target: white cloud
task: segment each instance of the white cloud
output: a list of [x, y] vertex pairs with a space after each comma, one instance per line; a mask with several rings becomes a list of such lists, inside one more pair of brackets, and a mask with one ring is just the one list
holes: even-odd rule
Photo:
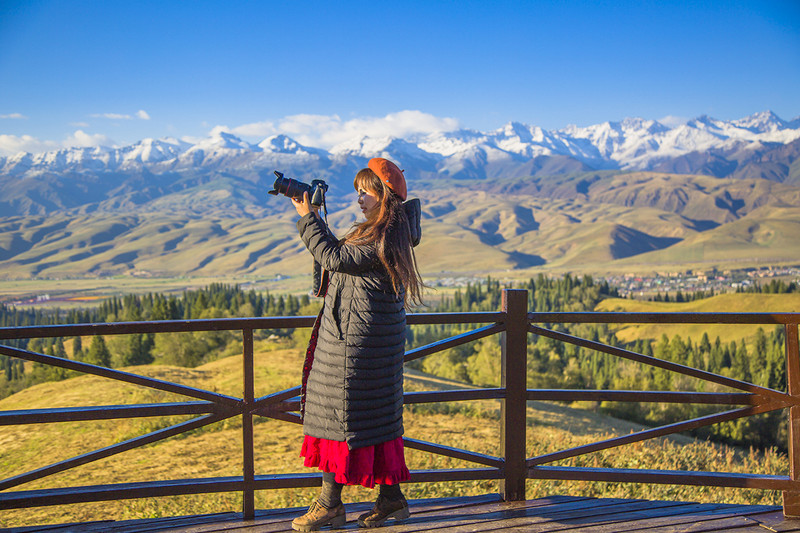
[[21, 152], [25, 152], [36, 153], [59, 149], [61, 147], [59, 143], [52, 141], [43, 141], [28, 135], [19, 136], [3, 134], [0, 134], [0, 156], [11, 156]]
[[101, 113], [97, 114], [93, 114], [89, 116], [96, 118], [103, 118], [117, 120], [129, 120], [133, 118], [130, 114], [107, 113]]
[[11, 113], [9, 114], [0, 114], [0, 119], [26, 119], [29, 118], [19, 113]]
[[[208, 135], [211, 137], [217, 136], [218, 134], [223, 132], [226, 133], [232, 133], [236, 130], [224, 125], [216, 125], [209, 131]], [[192, 138], [194, 137], [189, 136], [185, 136], [184, 139]], [[200, 138], [196, 138], [197, 140], [202, 139]], [[239, 135], [245, 135], [240, 133], [239, 133]]]
[[[221, 131], [230, 132], [237, 136], [263, 138], [278, 134], [286, 134], [304, 145], [329, 149], [341, 143], [366, 136], [373, 137], [391, 137], [405, 138], [442, 131], [452, 131], [460, 126], [456, 119], [439, 117], [419, 111], [406, 110], [379, 117], [362, 117], [344, 120], [337, 115], [323, 115], [301, 114], [289, 116], [273, 121], [264, 121], [245, 124], [232, 128], [219, 125], [210, 130], [212, 135]], [[0, 155], [13, 155], [19, 152], [37, 153], [73, 147], [116, 146], [115, 142], [105, 135], [85, 133], [86, 123], [74, 123], [77, 130], [62, 141], [42, 140], [29, 135], [18, 136], [10, 135], [0, 135]], [[130, 119], [135, 117], [128, 115], [106, 113], [91, 116], [114, 119]], [[143, 110], [136, 112], [136, 117], [142, 120], [149, 120], [149, 114]], [[196, 143], [203, 139], [185, 136], [180, 138], [191, 143]]]
[[[197, 144], [205, 139], [205, 137], [192, 136], [188, 135], [184, 135], [184, 136], [179, 137], [180, 140], [187, 143], [192, 144]], [[225, 129], [221, 131], [230, 131], [227, 129]]]
[[259, 122], [242, 125], [237, 127], [232, 130], [224, 130], [226, 131], [230, 131], [236, 135], [255, 137], [266, 137], [280, 133], [280, 132], [272, 121], [266, 121], [262, 122]]
[[374, 137], [408, 137], [420, 134], [427, 134], [442, 131], [451, 131], [458, 128], [459, 124], [456, 119], [439, 117], [419, 111], [406, 110], [380, 117], [365, 117], [343, 120], [337, 115], [321, 115], [301, 114], [285, 117], [275, 122], [267, 121], [246, 124], [232, 128], [217, 126], [210, 131], [212, 135], [220, 131], [230, 132], [238, 136], [251, 137], [266, 137], [278, 134], [284, 134], [305, 145], [323, 148], [330, 148], [340, 143], [365, 136]]
[[143, 120], [150, 120], [149, 114], [144, 110], [139, 110], [133, 115], [128, 114], [112, 113], [98, 113], [89, 115], [93, 118], [102, 118], [116, 120], [131, 120], [137, 118]]
[[0, 156], [12, 156], [21, 152], [37, 153], [60, 150], [60, 149], [76, 147], [115, 146], [115, 142], [107, 136], [100, 134], [89, 134], [81, 130], [77, 130], [62, 141], [42, 140], [29, 135], [16, 136], [14, 135], [0, 135]]
[[656, 120], [660, 123], [668, 127], [673, 128], [686, 124], [690, 119], [685, 117], [681, 117], [672, 115], [669, 115], [664, 117]]
[[77, 130], [62, 143], [64, 147], [83, 147], [106, 146], [113, 146], [116, 144], [110, 138], [102, 134], [88, 134], [81, 130]]

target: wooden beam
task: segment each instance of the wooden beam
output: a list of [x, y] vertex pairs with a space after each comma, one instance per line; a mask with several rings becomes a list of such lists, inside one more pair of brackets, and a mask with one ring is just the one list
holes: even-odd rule
[[275, 329], [309, 327], [313, 325], [316, 316], [292, 316], [285, 317], [226, 318], [154, 321], [138, 321], [111, 323], [96, 323], [61, 325], [0, 327], [0, 339], [18, 339], [127, 334], [210, 331], [225, 331], [249, 329]]
[[207, 415], [165, 428], [100, 449], [24, 473], [4, 479], [0, 481], [0, 491], [26, 483], [66, 470], [155, 442], [213, 423], [223, 420], [228, 417], [219, 415]]
[[219, 403], [237, 408], [241, 407], [241, 399], [208, 391], [131, 373], [73, 360], [38, 353], [2, 345], [0, 345], [0, 354], [67, 369], [155, 389], [195, 398]]
[[[788, 392], [794, 399], [800, 399], [800, 342], [798, 338], [798, 323], [785, 325], [785, 342]], [[789, 441], [788, 445], [789, 475], [794, 482], [800, 478], [800, 407], [796, 404], [789, 409]], [[782, 494], [784, 515], [788, 518], [800, 519], [800, 490], [785, 490]]]
[[505, 390], [501, 388], [487, 388], [485, 389], [459, 389], [453, 390], [431, 391], [408, 392], [404, 394], [404, 404], [411, 404], [477, 400], [500, 399], [505, 397]]
[[254, 386], [254, 368], [253, 329], [243, 329], [243, 396], [242, 425], [243, 481], [243, 516], [245, 520], [252, 520], [255, 515], [255, 486], [254, 479], [255, 475], [254, 456], [254, 434], [252, 409], [255, 401]]
[[744, 382], [709, 372], [624, 349], [536, 326], [530, 325], [530, 333], [551, 338], [575, 345], [631, 360], [670, 371], [753, 393], [768, 397], [776, 401], [798, 404], [799, 398], [771, 389]]
[[499, 469], [503, 467], [504, 463], [504, 459], [457, 448], [451, 447], [410, 438], [404, 437], [404, 446], [408, 448], [415, 449], [448, 457], [479, 463]]
[[298, 399], [302, 388], [299, 385], [288, 389], [260, 397], [254, 400], [251, 411], [253, 411], [297, 397]]
[[102, 501], [112, 501], [125, 499], [159, 497], [176, 495], [239, 491], [242, 490], [243, 482], [241, 477], [227, 477], [223, 478], [200, 478], [117, 484], [98, 485], [10, 492], [0, 492], [0, 509], [26, 508], [43, 506]]
[[792, 480], [787, 476], [746, 474], [742, 473], [685, 471], [655, 470], [549, 466], [537, 466], [529, 469], [528, 476], [533, 479], [583, 480], [588, 481], [646, 483], [747, 488], [774, 490], [800, 489], [800, 482]]
[[771, 401], [762, 396], [751, 393], [719, 393], [684, 391], [631, 391], [609, 390], [569, 389], [530, 389], [527, 395], [528, 400], [553, 401], [610, 401], [648, 403], [667, 403], [729, 405], [759, 405]]
[[190, 415], [214, 413], [234, 416], [238, 411], [210, 402], [175, 402], [171, 403], [118, 405], [76, 407], [62, 408], [37, 409], [10, 411], [0, 411], [0, 426], [10, 425], [37, 424], [82, 421], [119, 419], [158, 416]]
[[505, 315], [505, 332], [503, 336], [501, 362], [501, 386], [506, 392], [505, 398], [501, 401], [501, 449], [504, 453], [505, 467], [504, 476], [500, 484], [500, 493], [505, 501], [518, 501], [525, 500], [526, 465], [526, 425], [527, 375], [527, 342], [529, 322], [527, 312], [528, 290], [504, 289], [502, 293], [502, 308]]
[[503, 312], [494, 311], [496, 312], [462, 312], [440, 313], [412, 313], [406, 315], [406, 320], [409, 325], [424, 324], [468, 324], [491, 323], [501, 322], [504, 318]]
[[404, 360], [406, 362], [412, 361], [443, 350], [451, 348], [497, 333], [502, 332], [506, 327], [502, 324], [492, 324], [451, 337], [447, 338], [410, 350], [405, 353]]
[[625, 324], [770, 324], [797, 324], [800, 320], [800, 313], [693, 313], [673, 312], [658, 313], [636, 312], [531, 312], [529, 316], [530, 321], [536, 323], [602, 323]]
[[754, 415], [782, 408], [786, 406], [773, 404], [765, 404], [761, 406], [755, 406], [722, 412], [662, 426], [576, 447], [531, 458], [527, 460], [527, 465], [530, 467], [599, 451], [645, 440], [656, 438], [713, 424]]

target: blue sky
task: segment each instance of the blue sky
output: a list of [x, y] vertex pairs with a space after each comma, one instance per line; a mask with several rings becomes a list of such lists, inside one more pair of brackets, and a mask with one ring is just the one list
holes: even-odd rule
[[325, 148], [357, 132], [399, 135], [460, 127], [489, 131], [513, 120], [550, 129], [612, 121], [634, 116], [651, 119], [690, 118], [705, 114], [721, 119], [736, 119], [769, 108], [786, 120], [800, 115], [800, 3], [796, 0], [726, 1], [515, 2], [491, 1], [321, 2], [285, 0], [276, 2], [0, 0], [0, 155], [73, 145], [128, 144], [146, 137], [200, 138], [219, 128], [255, 140], [280, 131]]

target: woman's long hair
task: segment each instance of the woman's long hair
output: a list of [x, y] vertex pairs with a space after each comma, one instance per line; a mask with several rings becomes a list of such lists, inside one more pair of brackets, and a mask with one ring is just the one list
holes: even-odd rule
[[411, 301], [421, 304], [423, 283], [419, 273], [411, 241], [410, 225], [401, 198], [390, 189], [372, 170], [366, 168], [359, 171], [354, 180], [356, 190], [362, 189], [374, 194], [378, 199], [377, 212], [362, 223], [357, 224], [345, 238], [345, 242], [351, 244], [375, 244], [379, 260], [389, 274], [394, 292], [399, 295], [403, 287]]

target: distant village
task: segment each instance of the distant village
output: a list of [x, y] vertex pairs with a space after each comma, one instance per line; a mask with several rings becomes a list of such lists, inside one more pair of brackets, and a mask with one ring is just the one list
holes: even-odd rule
[[[707, 295], [734, 292], [745, 292], [757, 285], [763, 286], [774, 280], [779, 280], [787, 284], [792, 282], [800, 283], [800, 265], [784, 267], [768, 267], [727, 270], [693, 270], [662, 272], [651, 275], [646, 275], [631, 273], [613, 276], [593, 276], [596, 281], [605, 281], [617, 289], [621, 297], [647, 300], [668, 294], [673, 301], [679, 292], [690, 300], [701, 292]], [[470, 276], [439, 277], [430, 284], [435, 287], [459, 287], [484, 282], [485, 278]]]
[[679, 292], [689, 297], [699, 292], [716, 294], [730, 292], [744, 292], [758, 285], [764, 286], [774, 280], [780, 280], [787, 284], [800, 281], [800, 265], [789, 267], [767, 267], [720, 271], [715, 269], [707, 270], [680, 271], [660, 273], [654, 276], [644, 276], [637, 274], [629, 274], [607, 277], [606, 281], [617, 289], [621, 296], [638, 299], [650, 299], [659, 294], [669, 294], [674, 298]]
[[[800, 286], [800, 265], [795, 266], [750, 268], [731, 270], [694, 270], [663, 272], [648, 276], [634, 273], [612, 276], [592, 276], [595, 281], [606, 282], [617, 290], [621, 297], [634, 299], [649, 300], [667, 298], [671, 301], [689, 300], [727, 292], [747, 292], [759, 286], [764, 287], [773, 282], [779, 281], [786, 285], [793, 283]], [[50, 303], [98, 300], [103, 299], [96, 296], [51, 297], [48, 293], [17, 300], [4, 301], [0, 297], [0, 303], [15, 306], [33, 306]], [[486, 276], [466, 275], [462, 276], [447, 276], [425, 281], [427, 285], [434, 288], [457, 288], [486, 283]], [[261, 290], [264, 279], [244, 284], [243, 289]], [[280, 275], [267, 281], [279, 281], [287, 277]]]

